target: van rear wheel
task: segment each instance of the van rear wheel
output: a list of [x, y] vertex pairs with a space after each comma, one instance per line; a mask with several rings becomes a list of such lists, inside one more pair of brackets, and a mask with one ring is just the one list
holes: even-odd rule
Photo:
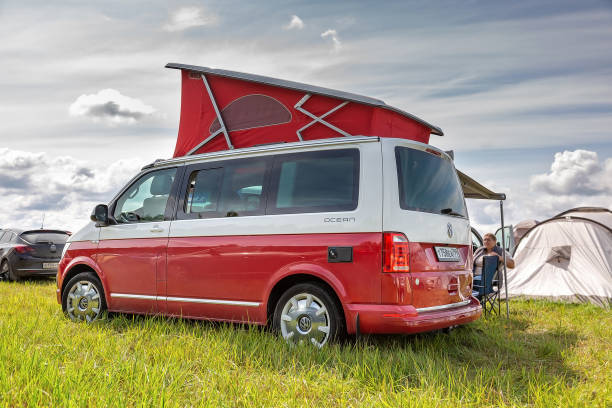
[[302, 283], [289, 288], [281, 297], [276, 305], [273, 318], [273, 328], [282, 335], [286, 342], [292, 345], [298, 345], [311, 344], [319, 348], [338, 337], [344, 331], [344, 323], [337, 304], [327, 290], [315, 283]]
[[103, 287], [96, 275], [90, 272], [85, 272], [75, 276], [68, 282], [62, 295], [62, 307], [65, 314], [73, 321], [82, 321], [91, 322], [99, 319], [106, 308]]

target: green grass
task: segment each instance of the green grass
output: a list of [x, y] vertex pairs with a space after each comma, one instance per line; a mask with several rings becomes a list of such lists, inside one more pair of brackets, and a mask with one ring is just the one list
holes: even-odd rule
[[511, 301], [511, 319], [499, 318], [483, 319], [448, 333], [432, 333], [414, 336], [373, 336], [332, 345], [320, 351], [310, 347], [288, 347], [274, 335], [258, 328], [154, 317], [114, 315], [90, 325], [74, 323], [65, 318], [55, 300], [55, 284], [52, 280], [20, 283], [0, 282], [0, 406], [285, 406], [374, 406], [378, 407], [495, 406], [587, 406], [612, 407], [612, 312], [588, 305], [571, 305], [532, 301]]

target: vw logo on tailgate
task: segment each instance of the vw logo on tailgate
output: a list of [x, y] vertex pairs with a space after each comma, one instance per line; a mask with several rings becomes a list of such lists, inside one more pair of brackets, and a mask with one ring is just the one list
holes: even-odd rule
[[448, 222], [447, 227], [447, 233], [449, 238], [452, 238], [453, 236], [453, 228], [450, 222], [449, 224]]

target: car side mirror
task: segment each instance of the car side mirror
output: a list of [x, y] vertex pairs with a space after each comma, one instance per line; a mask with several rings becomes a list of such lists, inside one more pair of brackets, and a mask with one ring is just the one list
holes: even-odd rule
[[96, 222], [98, 227], [99, 226], [108, 225], [109, 218], [108, 217], [108, 206], [104, 204], [98, 204], [94, 209], [91, 215], [91, 220]]

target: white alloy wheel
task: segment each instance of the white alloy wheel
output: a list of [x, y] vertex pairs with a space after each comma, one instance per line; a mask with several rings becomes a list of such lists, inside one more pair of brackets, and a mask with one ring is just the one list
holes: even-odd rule
[[312, 345], [321, 348], [343, 331], [344, 323], [336, 303], [327, 291], [317, 284], [313, 283], [302, 283], [289, 288], [281, 297], [276, 306], [273, 319], [273, 326], [290, 345]]
[[76, 276], [70, 280], [66, 286], [62, 304], [64, 311], [71, 320], [91, 322], [100, 318], [105, 308], [104, 296], [102, 286], [96, 277], [91, 273], [84, 273]]

